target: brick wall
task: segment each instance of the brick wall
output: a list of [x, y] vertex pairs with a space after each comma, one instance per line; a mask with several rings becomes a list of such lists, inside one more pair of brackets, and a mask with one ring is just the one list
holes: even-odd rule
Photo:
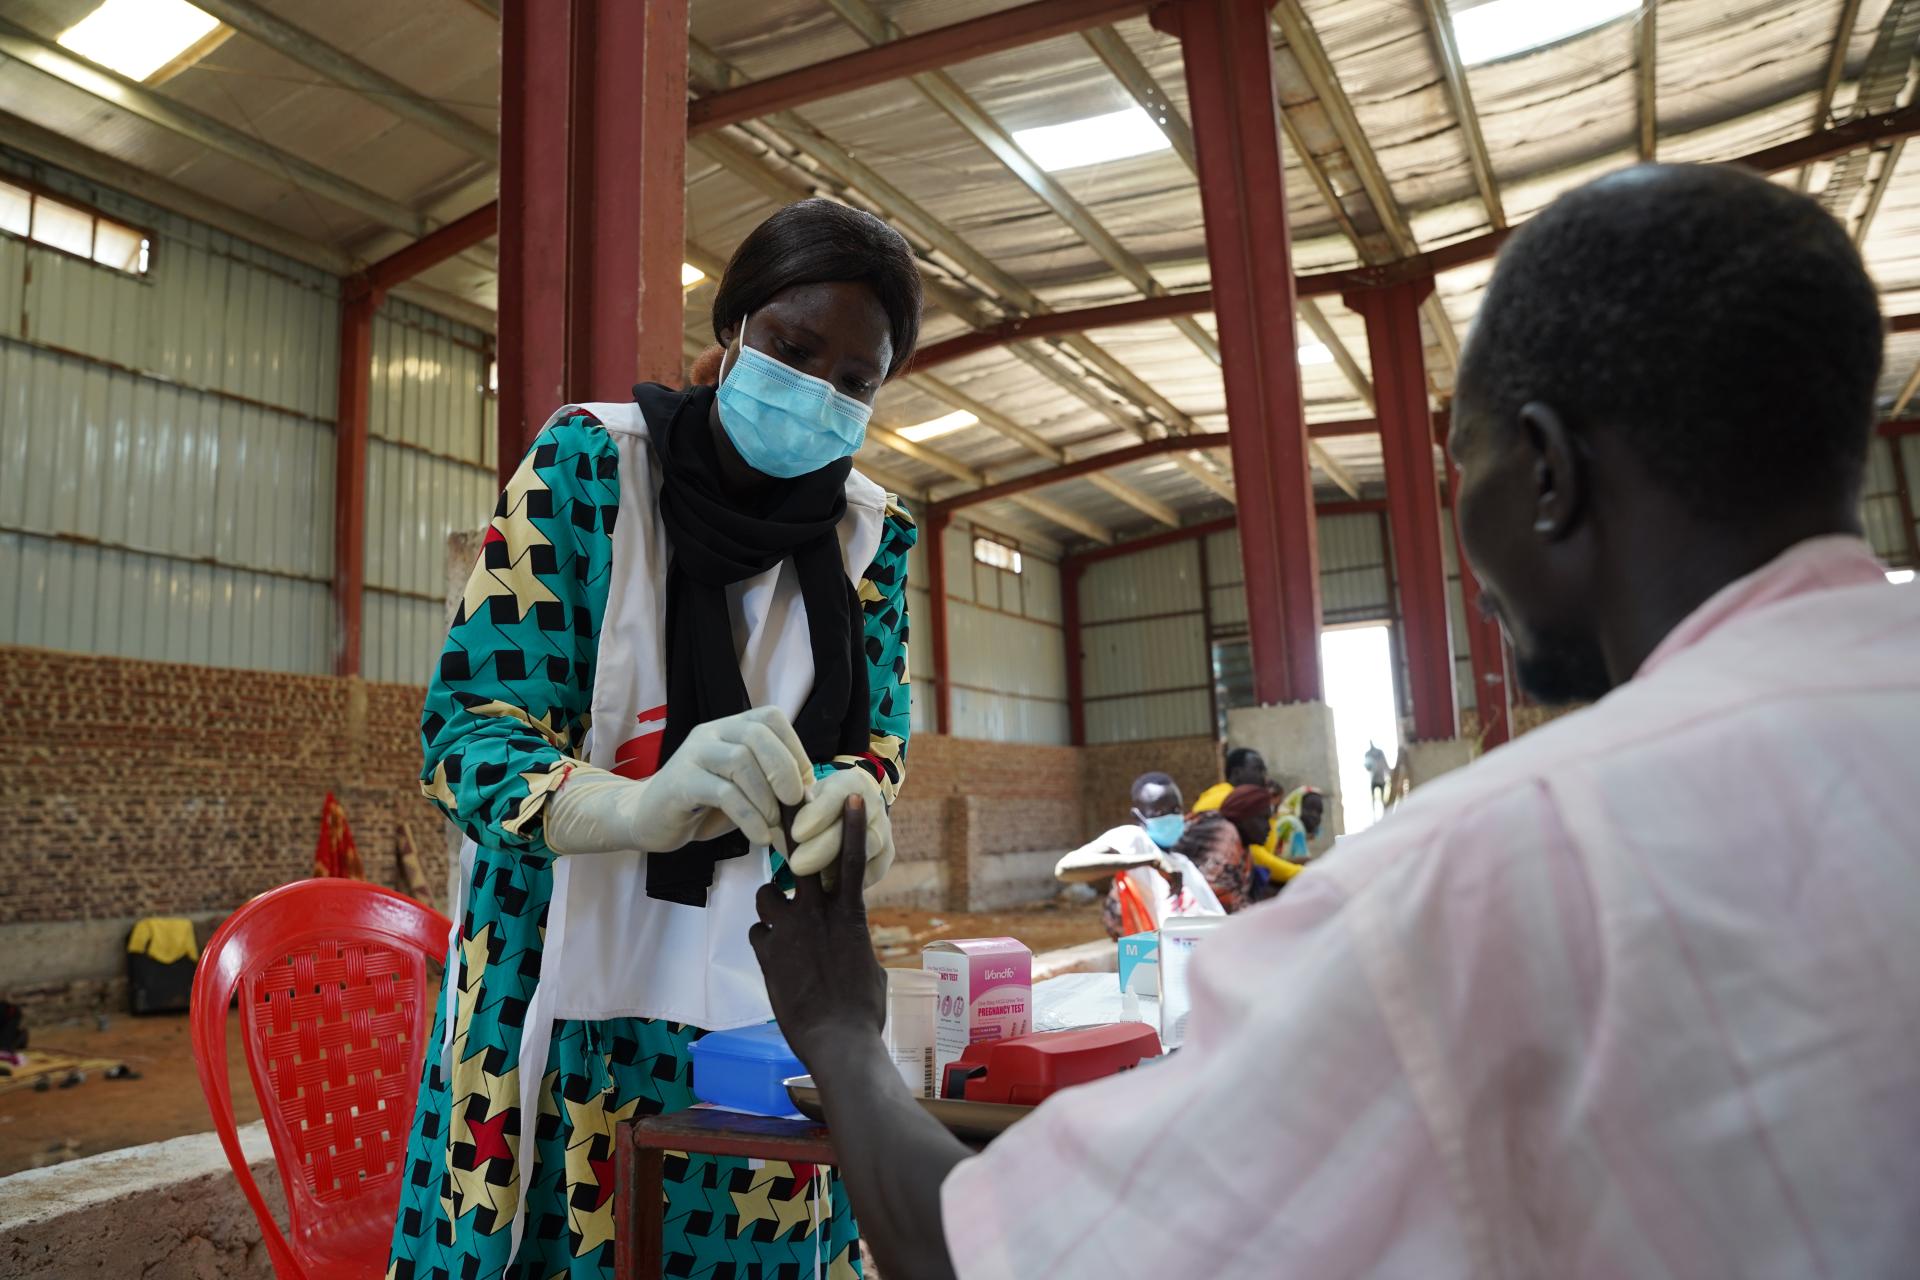
[[9, 812], [0, 832], [0, 924], [227, 910], [265, 889], [309, 874], [323, 797], [331, 789], [343, 802], [370, 879], [393, 884], [399, 822], [408, 822], [434, 892], [443, 891], [446, 862], [438, 814], [417, 792], [419, 688], [331, 678], [187, 666], [5, 647], [6, 679], [0, 685], [0, 788]]
[[1083, 840], [1129, 820], [1129, 789], [1134, 779], [1145, 772], [1159, 771], [1171, 774], [1188, 805], [1207, 787], [1221, 780], [1223, 766], [1220, 745], [1210, 737], [1179, 738], [1095, 745], [1083, 748]]
[[[370, 878], [393, 885], [399, 825], [409, 825], [434, 896], [444, 893], [447, 855], [439, 813], [417, 792], [419, 688], [342, 679], [210, 668], [4, 647], [7, 676], [0, 688], [0, 790], [10, 810], [0, 836], [0, 926], [164, 914], [204, 916], [230, 910], [254, 895], [309, 873], [323, 796], [331, 789], [344, 804]], [[989, 879], [1001, 895], [1015, 879], [1041, 897], [1052, 887], [1032, 871], [1047, 859], [1012, 860], [1019, 854], [1064, 851], [1124, 817], [1125, 784], [1146, 768], [1167, 768], [1192, 795], [1217, 777], [1217, 748], [1204, 738], [1074, 749], [920, 735], [910, 746], [908, 781], [892, 817], [902, 870], [895, 900], [951, 909], [967, 902], [970, 880]]]

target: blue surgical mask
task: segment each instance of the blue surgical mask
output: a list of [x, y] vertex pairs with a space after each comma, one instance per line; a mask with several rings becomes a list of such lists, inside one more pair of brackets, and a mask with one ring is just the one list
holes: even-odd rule
[[1185, 817], [1178, 813], [1170, 813], [1142, 819], [1141, 823], [1147, 834], [1156, 846], [1164, 850], [1170, 850], [1177, 844], [1185, 829]]
[[810, 473], [856, 453], [863, 441], [872, 407], [839, 391], [822, 379], [801, 372], [745, 344], [743, 335], [730, 369], [723, 370], [717, 395], [722, 427], [745, 463], [768, 477], [791, 478]]

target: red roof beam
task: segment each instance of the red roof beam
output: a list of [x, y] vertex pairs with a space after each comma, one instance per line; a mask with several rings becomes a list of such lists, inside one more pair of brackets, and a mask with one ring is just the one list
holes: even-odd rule
[[813, 102], [1137, 16], [1151, 8], [1151, 0], [1039, 0], [940, 28], [695, 99], [689, 104], [688, 133], [692, 136]]

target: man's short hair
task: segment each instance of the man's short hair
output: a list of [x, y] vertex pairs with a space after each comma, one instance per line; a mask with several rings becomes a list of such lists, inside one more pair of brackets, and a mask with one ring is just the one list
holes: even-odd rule
[[1172, 777], [1165, 772], [1151, 771], [1138, 776], [1131, 785], [1129, 791], [1129, 795], [1137, 795], [1143, 787], [1153, 786], [1174, 789], [1177, 785]]
[[1259, 758], [1259, 751], [1249, 747], [1235, 747], [1228, 750], [1225, 757], [1225, 773], [1230, 776], [1246, 767], [1250, 761]]
[[1572, 191], [1522, 226], [1503, 250], [1460, 370], [1459, 393], [1499, 429], [1532, 400], [1551, 404], [1576, 432], [1616, 431], [1636, 449], [1653, 479], [1709, 519], [1735, 521], [1807, 500], [1857, 494], [1874, 421], [1884, 333], [1876, 292], [1845, 230], [1813, 200], [1733, 166], [1639, 166]]

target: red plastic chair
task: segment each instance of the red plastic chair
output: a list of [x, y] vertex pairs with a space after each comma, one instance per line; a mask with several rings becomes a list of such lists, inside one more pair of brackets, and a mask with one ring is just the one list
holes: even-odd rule
[[[281, 1280], [384, 1276], [434, 997], [427, 963], [444, 957], [451, 925], [440, 913], [386, 889], [348, 880], [316, 879], [289, 884], [255, 898], [229, 917], [210, 939], [196, 971], [191, 1007], [192, 1041], [198, 1072], [224, 1151], [262, 1229], [272, 1263]], [[228, 1077], [227, 1012], [237, 989], [249, 1072], [264, 1116], [289, 1207], [291, 1241], [282, 1234], [254, 1181], [239, 1143]]]

